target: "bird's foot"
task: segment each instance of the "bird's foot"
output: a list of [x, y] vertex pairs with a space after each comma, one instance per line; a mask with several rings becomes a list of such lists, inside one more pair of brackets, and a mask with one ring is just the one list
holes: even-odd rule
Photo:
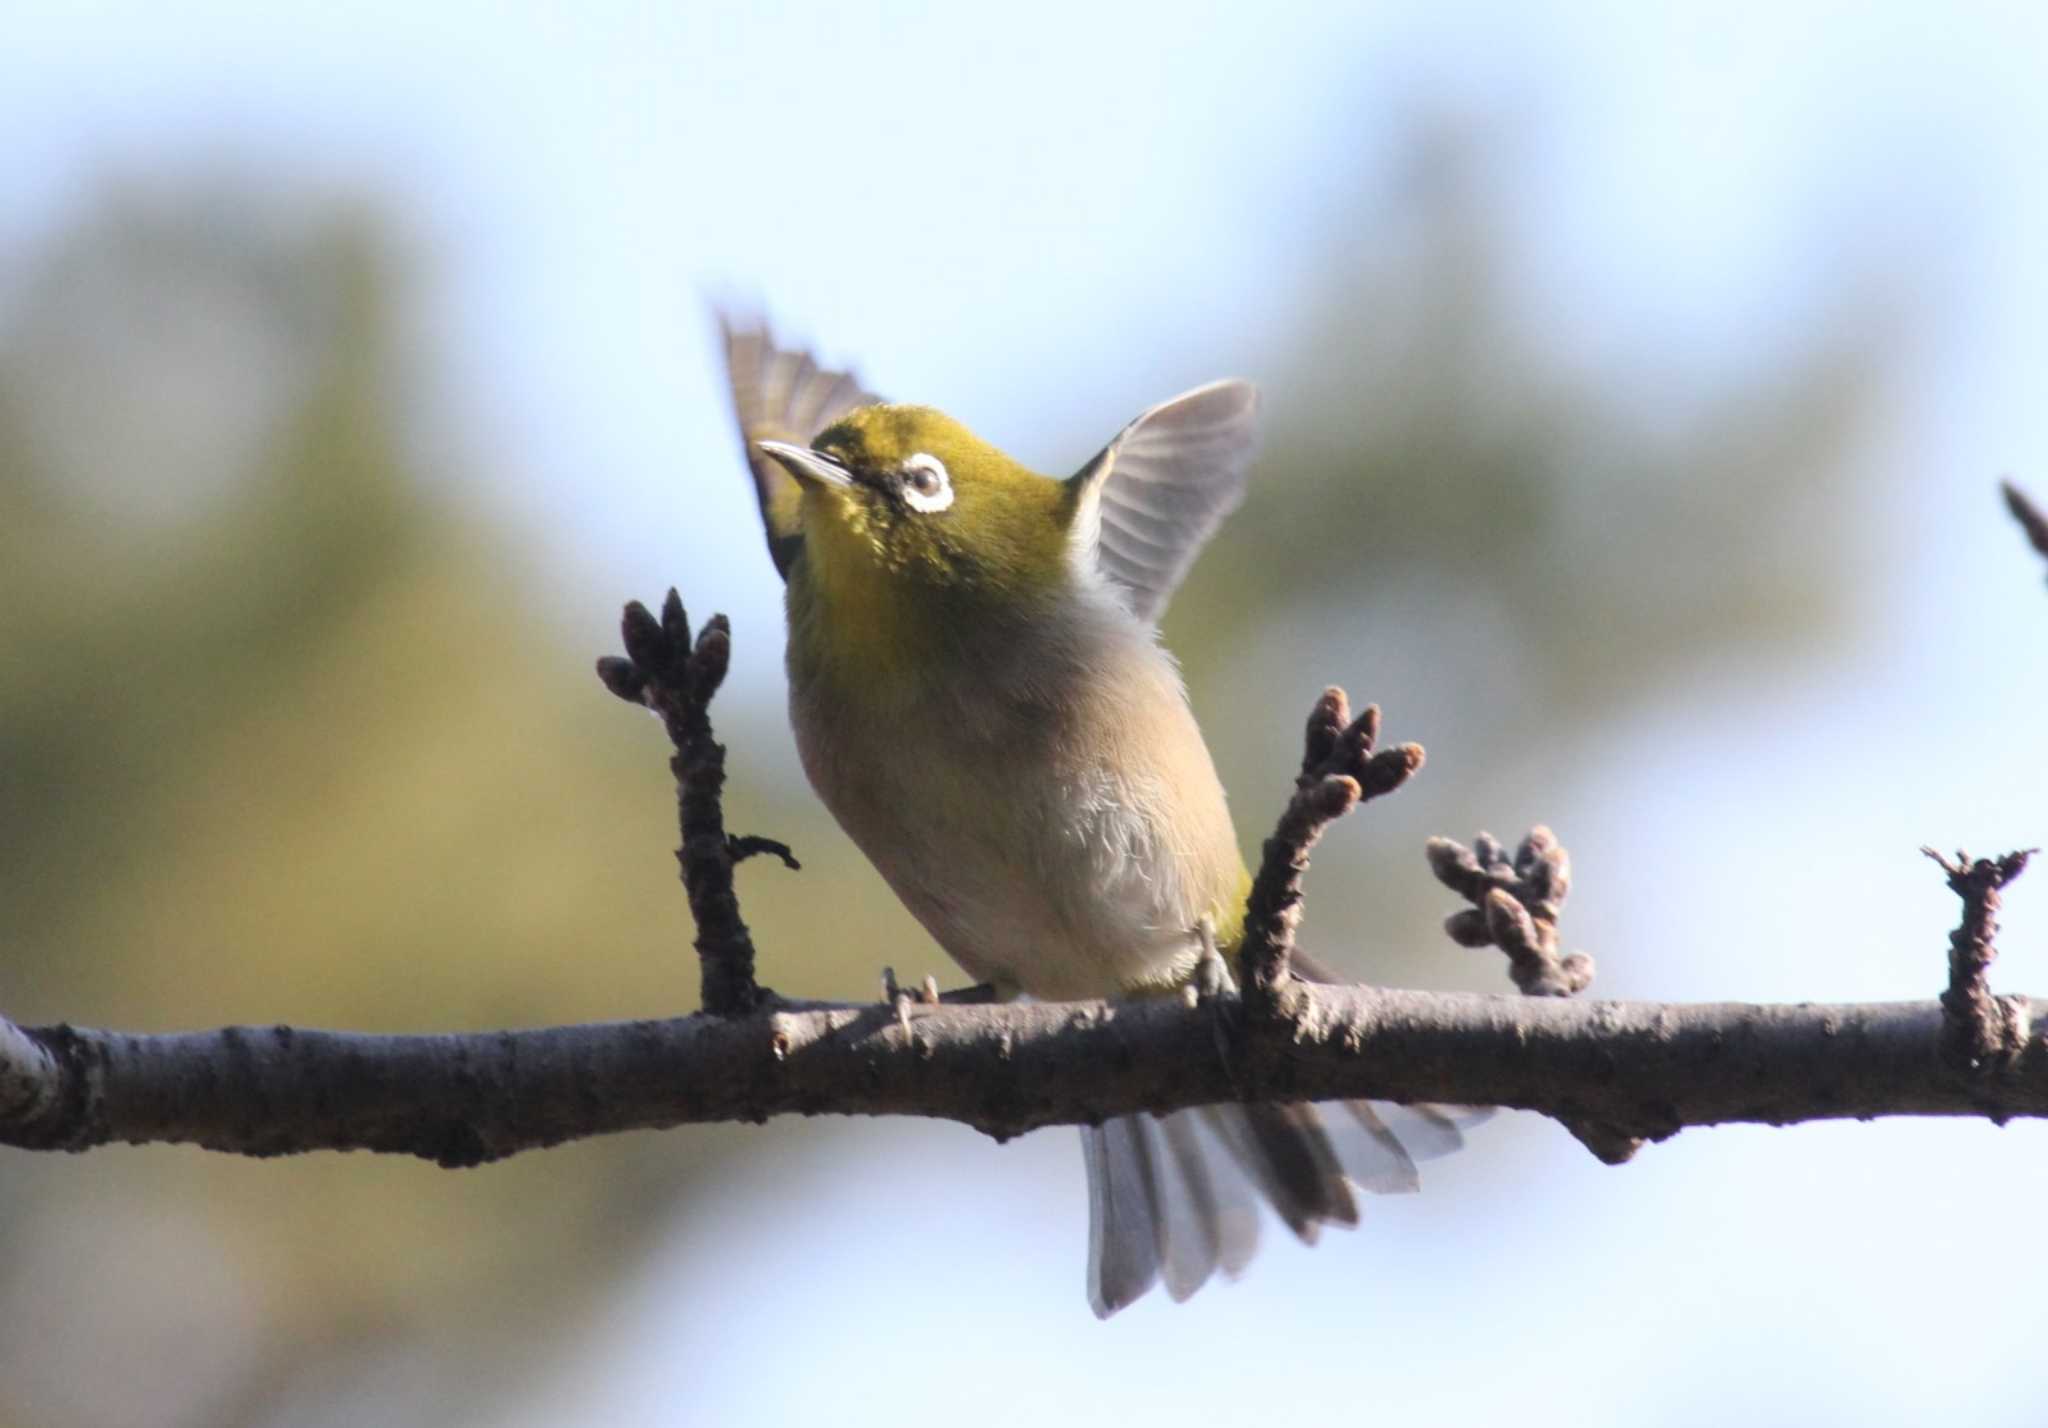
[[1193, 1005], [1205, 1005], [1235, 993], [1236, 989], [1228, 964], [1222, 955], [1219, 947], [1213, 918], [1205, 914], [1193, 930], [1200, 944], [1200, 952], [1189, 986]]
[[1207, 1009], [1215, 1048], [1220, 1061], [1227, 1067], [1231, 1066], [1233, 1024], [1237, 1017], [1237, 987], [1229, 966], [1219, 947], [1213, 918], [1205, 914], [1193, 930], [1200, 944], [1200, 954], [1184, 993], [1189, 1007]]
[[881, 975], [883, 1004], [894, 1008], [899, 1023], [907, 1030], [912, 1005], [933, 1006], [946, 1005], [989, 1004], [1003, 999], [998, 988], [988, 984], [977, 984], [942, 992], [935, 975], [926, 975], [919, 986], [913, 989], [900, 986], [893, 967], [884, 966]]

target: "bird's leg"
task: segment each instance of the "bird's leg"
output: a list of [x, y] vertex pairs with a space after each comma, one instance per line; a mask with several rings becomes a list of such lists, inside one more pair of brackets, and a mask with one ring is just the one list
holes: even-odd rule
[[1219, 949], [1213, 917], [1205, 914], [1192, 929], [1200, 944], [1201, 950], [1190, 984], [1195, 1005], [1208, 1004], [1236, 991], [1228, 965]]
[[898, 1024], [907, 1034], [909, 1030], [911, 996], [899, 987], [893, 966], [884, 965], [881, 975], [883, 1005], [893, 1007]]
[[1241, 1080], [1233, 1066], [1232, 1044], [1237, 1010], [1237, 987], [1228, 961], [1219, 948], [1213, 916], [1205, 914], [1192, 929], [1202, 949], [1183, 994], [1189, 1006], [1208, 1009], [1214, 1043], [1219, 1060], [1230, 1070], [1233, 1084]]

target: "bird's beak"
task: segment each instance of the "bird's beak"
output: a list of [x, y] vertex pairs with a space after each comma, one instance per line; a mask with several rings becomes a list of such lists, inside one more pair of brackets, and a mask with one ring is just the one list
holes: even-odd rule
[[854, 482], [847, 469], [831, 459], [809, 448], [783, 442], [763, 440], [756, 443], [761, 450], [774, 459], [800, 481], [828, 486], [846, 487]]

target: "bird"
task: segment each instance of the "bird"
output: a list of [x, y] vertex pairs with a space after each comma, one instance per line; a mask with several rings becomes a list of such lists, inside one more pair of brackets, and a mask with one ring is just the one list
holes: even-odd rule
[[[886, 402], [803, 349], [780, 347], [764, 323], [719, 315], [731, 397], [772, 563], [785, 582], [790, 722], [806, 777], [840, 826], [951, 960], [999, 997], [1066, 1000], [1179, 994], [1206, 957], [1235, 952], [1250, 883], [1219, 777], [1157, 622], [1194, 558], [1242, 497], [1257, 445], [1260, 393], [1243, 379], [1213, 381], [1142, 411], [1069, 478], [1038, 475], [935, 408]], [[1342, 1103], [1374, 1167], [1347, 1173], [1322, 1116], [1308, 1104], [1251, 1103], [1118, 1117], [1081, 1130], [1089, 1209], [1088, 1300], [1105, 1319], [1162, 1282], [1175, 1301], [1246, 1267], [1258, 1239], [1257, 1192], [1300, 1240], [1359, 1222], [1358, 1189], [1413, 1190], [1416, 1158], [1371, 1104]], [[1458, 1113], [1421, 1106], [1406, 1126], [1417, 1155], [1438, 1154], [1460, 1143]], [[1297, 958], [1302, 976], [1337, 980], [1309, 958]]]

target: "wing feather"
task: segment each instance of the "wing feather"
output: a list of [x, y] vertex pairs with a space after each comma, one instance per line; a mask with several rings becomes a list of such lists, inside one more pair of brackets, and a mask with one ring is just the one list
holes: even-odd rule
[[1077, 539], [1090, 543], [1096, 565], [1125, 595], [1130, 610], [1148, 622], [1156, 621], [1199, 551], [1227, 515], [1239, 504], [1256, 446], [1259, 400], [1256, 388], [1238, 379], [1206, 385], [1149, 409], [1130, 424], [1073, 479], [1083, 488], [1084, 518], [1076, 524]]
[[807, 445], [851, 410], [878, 402], [851, 373], [821, 367], [807, 350], [779, 348], [764, 322], [738, 320], [722, 312], [718, 315], [734, 411], [755, 485], [769, 550], [778, 572], [785, 576], [801, 548], [800, 493], [794, 478], [757, 448], [761, 440], [773, 440]]

